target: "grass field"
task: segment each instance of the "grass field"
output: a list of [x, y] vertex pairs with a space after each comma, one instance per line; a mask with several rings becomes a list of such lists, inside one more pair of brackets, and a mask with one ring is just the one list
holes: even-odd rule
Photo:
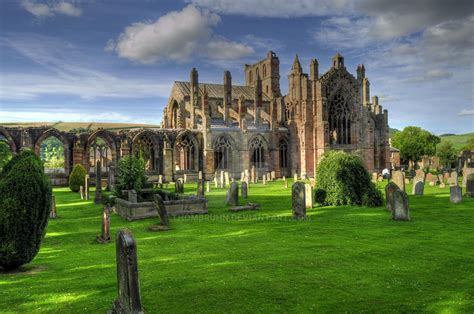
[[[290, 189], [285, 189], [281, 180], [266, 185], [250, 185], [248, 201], [261, 203], [260, 211], [243, 214], [229, 213], [224, 205], [225, 190], [216, 188], [208, 194], [210, 215], [186, 219], [171, 219], [172, 231], [157, 233], [146, 230], [156, 219], [129, 222], [113, 214], [111, 221], [113, 235], [120, 228], [131, 228], [137, 241], [142, 302], [148, 313], [164, 312], [168, 313], [277, 312], [360, 312], [414, 312], [474, 313], [474, 199], [464, 199], [461, 204], [450, 204], [448, 188], [426, 186], [424, 196], [410, 197], [412, 222], [394, 222], [385, 208], [343, 207], [316, 207], [308, 211], [309, 221], [295, 221], [291, 219]], [[116, 294], [115, 244], [96, 244], [95, 239], [101, 227], [101, 207], [81, 199], [66, 188], [55, 189], [59, 219], [50, 221], [45, 240], [37, 257], [28, 266], [29, 272], [0, 275], [0, 312], [103, 313], [111, 307]], [[186, 184], [186, 192], [195, 193], [195, 184]]]
[[22, 123], [12, 122], [10, 123], [0, 122], [0, 126], [9, 127], [39, 127], [44, 126], [53, 127], [61, 131], [69, 131], [73, 129], [82, 128], [88, 128], [94, 130], [100, 128], [116, 130], [127, 129], [141, 127], [149, 128], [156, 127], [160, 127], [157, 125], [142, 124], [120, 123], [106, 123], [96, 122], [92, 123], [84, 122], [40, 122]]
[[467, 140], [470, 138], [474, 137], [474, 132], [470, 133], [456, 135], [442, 136], [441, 137], [441, 142], [445, 141], [449, 141], [453, 143], [453, 146], [457, 149], [461, 149], [467, 144]]

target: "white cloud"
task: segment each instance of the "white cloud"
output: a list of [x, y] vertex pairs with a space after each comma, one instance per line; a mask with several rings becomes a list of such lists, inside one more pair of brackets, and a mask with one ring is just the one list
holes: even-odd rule
[[81, 9], [68, 2], [60, 1], [60, 2], [45, 4], [41, 3], [37, 3], [29, 1], [22, 1], [22, 7], [31, 14], [39, 18], [51, 17], [55, 15], [55, 14], [59, 14], [77, 17], [83, 14]]
[[457, 114], [460, 116], [473, 116], [474, 114], [474, 109], [463, 109]]
[[118, 38], [116, 42], [108, 41], [105, 50], [115, 50], [120, 57], [142, 63], [153, 63], [164, 59], [168, 59], [180, 62], [189, 60], [194, 56], [198, 56], [222, 59], [237, 59], [254, 53], [253, 48], [240, 43], [231, 41], [213, 34], [213, 28], [221, 21], [219, 16], [206, 10], [199, 9], [190, 4], [182, 10], [169, 12], [153, 22], [141, 22], [130, 25], [125, 30]]
[[290, 1], [286, 0], [225, 0], [188, 0], [196, 6], [207, 8], [213, 11], [225, 14], [234, 14], [250, 16], [271, 17], [280, 17], [287, 18], [292, 17], [315, 16], [321, 16], [331, 14], [336, 14], [347, 11], [353, 6], [350, 0], [294, 0]]

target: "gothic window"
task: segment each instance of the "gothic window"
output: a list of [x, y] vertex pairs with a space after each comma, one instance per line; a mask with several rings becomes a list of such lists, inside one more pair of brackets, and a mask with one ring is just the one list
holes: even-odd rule
[[257, 137], [250, 142], [251, 161], [251, 165], [256, 167], [257, 168], [263, 168], [264, 166], [264, 144], [261, 138]]
[[90, 145], [89, 152], [89, 160], [90, 172], [94, 172], [97, 161], [101, 161], [101, 165], [103, 170], [107, 171], [109, 162], [111, 161], [110, 151], [109, 147], [107, 143], [104, 139], [100, 137], [95, 137], [94, 142]]
[[214, 167], [216, 170], [219, 169], [223, 170], [228, 169], [230, 168], [231, 162], [230, 164], [231, 152], [231, 145], [229, 141], [226, 137], [222, 136], [220, 136], [215, 142], [213, 147], [214, 151]]
[[252, 71], [249, 71], [249, 83], [252, 84], [253, 82], [253, 76]]
[[178, 103], [175, 101], [172, 106], [172, 127], [174, 128], [178, 128], [179, 121], [178, 114], [179, 116], [179, 112]]
[[191, 138], [187, 135], [179, 140], [177, 144], [177, 150], [176, 152], [179, 159], [178, 165], [180, 170], [193, 170], [195, 164], [196, 150]]
[[135, 156], [144, 160], [145, 162], [145, 170], [155, 170], [154, 161], [155, 157], [155, 153], [154, 144], [149, 134], [143, 134], [134, 144], [133, 148]]
[[263, 77], [264, 79], [267, 75], [267, 71], [265, 63], [263, 66]]
[[329, 113], [329, 128], [330, 134], [331, 144], [351, 144], [351, 112], [348, 104], [341, 92], [338, 92], [330, 104]]
[[283, 168], [288, 168], [288, 163], [289, 165], [288, 158], [288, 144], [286, 140], [285, 139], [281, 139], [279, 143], [279, 149], [280, 163], [280, 167]]

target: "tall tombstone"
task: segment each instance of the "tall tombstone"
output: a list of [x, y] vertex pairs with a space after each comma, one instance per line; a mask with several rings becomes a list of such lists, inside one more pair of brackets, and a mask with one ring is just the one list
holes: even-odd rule
[[163, 175], [160, 174], [158, 177], [158, 183], [160, 187], [161, 188], [162, 188], [163, 182]]
[[137, 248], [135, 240], [131, 232], [126, 229], [121, 229], [116, 236], [116, 251], [118, 298], [114, 302], [113, 313], [144, 313], [141, 302], [141, 296], [138, 270], [137, 253]]
[[309, 208], [313, 208], [314, 204], [314, 199], [313, 186], [310, 184], [305, 184], [305, 204], [307, 209]]
[[80, 194], [81, 200], [84, 200], [84, 188], [81, 184], [80, 189]]
[[288, 188], [288, 181], [286, 178], [284, 181], [284, 187], [287, 188]]
[[226, 201], [226, 205], [237, 206], [239, 205], [238, 196], [239, 187], [237, 182], [232, 182], [228, 191], [227, 192]]
[[180, 194], [184, 193], [184, 184], [181, 178], [180, 178], [176, 180], [175, 185], [175, 191], [176, 193], [180, 193]]
[[385, 187], [386, 206], [386, 209], [391, 212], [392, 211], [392, 207], [393, 193], [395, 190], [399, 190], [399, 189], [398, 185], [393, 182], [389, 182]]
[[108, 166], [108, 172], [107, 183], [107, 187], [108, 191], [113, 191], [115, 183], [115, 164], [112, 162], [110, 162]]
[[197, 186], [197, 196], [204, 197], [205, 194], [204, 189], [204, 180], [202, 179], [198, 179]]
[[50, 218], [54, 219], [57, 218], [57, 214], [56, 205], [55, 197], [53, 194], [51, 197], [51, 203]]
[[209, 193], [210, 191], [210, 182], [208, 181], [206, 181], [206, 192]]
[[224, 173], [225, 183], [225, 187], [229, 186], [230, 184], [229, 173], [227, 172]]
[[305, 184], [302, 182], [295, 182], [292, 186], [292, 205], [293, 217], [297, 219], [300, 218], [305, 218], [306, 216], [306, 193]]
[[157, 225], [153, 225], [148, 228], [152, 231], [167, 231], [171, 229], [169, 224], [169, 220], [166, 208], [163, 199], [160, 194], [156, 193], [155, 195], [154, 193], [154, 203], [157, 209], [160, 219], [160, 223]]
[[183, 182], [186, 183], [187, 183], [187, 174], [183, 174]]
[[84, 183], [84, 196], [85, 200], [89, 200], [89, 178], [90, 178], [88, 174], [85, 176]]
[[398, 186], [401, 191], [405, 192], [405, 188], [404, 177], [402, 172], [398, 170], [394, 171], [393, 170], [392, 177], [392, 181]]
[[242, 198], [248, 198], [248, 186], [246, 182], [244, 181], [242, 181], [241, 184], [241, 194]]
[[452, 171], [450, 176], [450, 180], [449, 178], [448, 181], [450, 185], [451, 186], [455, 186], [459, 185], [458, 180], [458, 173], [456, 171]]
[[104, 206], [103, 208], [102, 223], [101, 234], [97, 236], [97, 242], [102, 243], [102, 244], [107, 243], [111, 241], [110, 232], [110, 209], [108, 206]]
[[218, 188], [218, 182], [217, 177], [214, 177], [214, 182], [215, 188]]
[[138, 203], [138, 198], [137, 191], [133, 189], [128, 191], [128, 201], [132, 203]]
[[457, 185], [455, 185], [450, 187], [450, 202], [453, 203], [458, 203], [462, 202], [462, 188]]
[[415, 177], [413, 185], [413, 192], [412, 190], [413, 195], [423, 195], [424, 191], [424, 181], [423, 179], [419, 177]]
[[266, 177], [265, 173], [262, 177], [263, 186], [264, 185], [266, 185]]
[[465, 167], [464, 169], [463, 167], [463, 187], [467, 187], [467, 179], [470, 174], [474, 173], [474, 168]]
[[255, 166], [252, 166], [251, 171], [251, 180], [254, 185], [256, 182], [256, 176], [257, 178]]
[[467, 177], [466, 182], [465, 188], [466, 188], [465, 196], [470, 197], [474, 197], [474, 173], [469, 173]]
[[220, 174], [220, 188], [224, 188], [224, 171], [221, 171]]
[[295, 173], [293, 179], [295, 183], [296, 181], [297, 183], [298, 179], [297, 173]]
[[96, 163], [96, 182], [94, 200], [94, 204], [101, 204], [102, 200], [102, 195], [101, 176], [101, 162], [99, 159]]
[[203, 178], [203, 174], [201, 170], [198, 172], [198, 180], [202, 180]]
[[272, 181], [275, 180], [276, 176], [275, 171], [271, 171], [270, 175], [271, 173], [271, 179]]
[[392, 205], [391, 203], [392, 211], [392, 219], [394, 220], [398, 220], [409, 221], [410, 219], [410, 215], [408, 203], [408, 198], [406, 193], [400, 190], [396, 190], [393, 192]]
[[245, 177], [244, 181], [246, 181], [248, 185], [249, 181], [249, 171], [250, 170], [246, 169], [244, 171], [244, 179]]

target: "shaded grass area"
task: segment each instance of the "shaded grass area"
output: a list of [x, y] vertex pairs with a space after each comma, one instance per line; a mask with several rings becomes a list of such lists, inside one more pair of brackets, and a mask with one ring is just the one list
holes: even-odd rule
[[[261, 203], [261, 210], [242, 214], [230, 213], [224, 205], [225, 190], [212, 188], [212, 192], [208, 194], [210, 215], [171, 219], [172, 231], [155, 233], [146, 229], [159, 218], [129, 222], [116, 215], [111, 216], [112, 234], [122, 227], [131, 229], [137, 241], [142, 297], [142, 302], [147, 312], [292, 312], [333, 311], [407, 311], [474, 312], [474, 200], [465, 198], [462, 204], [449, 204], [449, 188], [425, 186], [425, 196], [410, 196], [412, 222], [394, 222], [385, 208], [345, 207], [316, 207], [308, 211], [308, 221], [292, 221], [291, 216], [291, 189], [285, 189], [281, 180], [266, 185], [250, 185], [248, 202]], [[111, 307], [116, 294], [115, 243], [102, 245], [95, 242], [95, 236], [100, 232], [101, 208], [90, 201], [81, 201], [79, 195], [62, 188], [55, 190], [59, 219], [50, 221], [45, 240], [37, 257], [28, 265], [33, 271], [14, 274], [0, 274], [0, 312], [85, 312], [102, 313]], [[195, 184], [185, 184], [187, 193], [196, 193]]]

